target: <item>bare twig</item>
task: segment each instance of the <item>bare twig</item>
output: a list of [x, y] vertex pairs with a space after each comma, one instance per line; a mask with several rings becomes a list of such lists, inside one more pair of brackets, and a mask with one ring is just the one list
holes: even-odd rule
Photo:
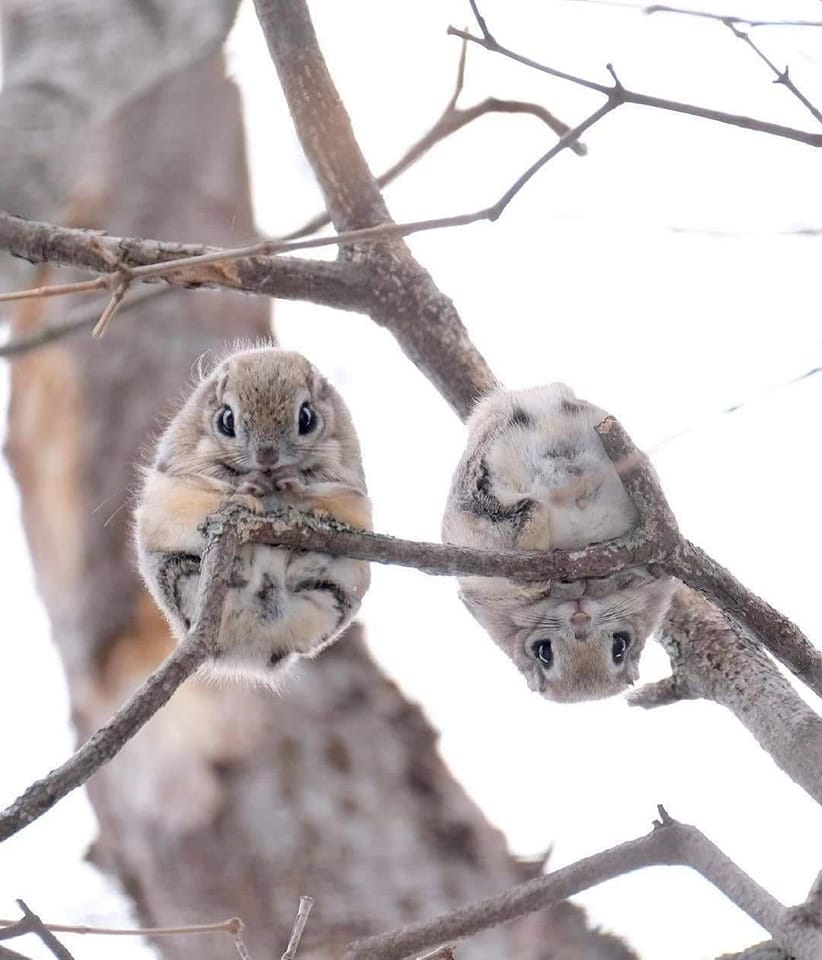
[[741, 24], [753, 28], [767, 26], [816, 27], [822, 27], [822, 21], [813, 20], [793, 19], [778, 20], [774, 19], [753, 19], [733, 14], [722, 14], [658, 4], [641, 7], [634, 7], [646, 14], [665, 13], [685, 15], [719, 21], [725, 23]]
[[292, 929], [288, 944], [284, 952], [281, 957], [281, 960], [294, 960], [311, 910], [314, 904], [314, 900], [310, 897], [306, 896], [301, 896], [299, 902], [298, 911]]
[[68, 295], [79, 293], [94, 292], [109, 287], [110, 281], [108, 276], [101, 276], [94, 280], [74, 282], [73, 283], [45, 286], [18, 291], [0, 294], [0, 302], [7, 302], [28, 299]]
[[648, 866], [663, 865], [685, 865], [698, 872], [789, 949], [798, 960], [817, 958], [822, 947], [822, 930], [817, 926], [792, 916], [784, 906], [758, 885], [697, 829], [674, 821], [661, 810], [661, 822], [646, 836], [619, 845], [544, 876], [519, 885], [501, 895], [472, 903], [447, 914], [349, 944], [343, 960], [398, 960], [447, 941], [454, 941], [551, 905], [605, 881]]
[[128, 275], [122, 275], [116, 284], [112, 292], [110, 299], [98, 321], [92, 331], [93, 336], [99, 338], [103, 336], [111, 319], [122, 301], [128, 289], [132, 278]]
[[[0, 358], [14, 359], [41, 347], [74, 334], [93, 325], [98, 319], [98, 312], [87, 309], [80, 311], [74, 311], [64, 319], [35, 331], [19, 336], [0, 346]], [[175, 287], [165, 286], [153, 286], [137, 291], [119, 307], [123, 313], [134, 307], [139, 306], [155, 298], [172, 292]]]
[[24, 915], [21, 919], [12, 923], [0, 931], [0, 940], [12, 939], [27, 934], [35, 934], [54, 956], [58, 960], [73, 960], [71, 953], [43, 923], [37, 915], [33, 913], [22, 899], [17, 899], [17, 903]]
[[[744, 42], [770, 69], [776, 77], [776, 83], [783, 85], [803, 104], [818, 122], [822, 122], [822, 113], [796, 86], [790, 75], [789, 68], [781, 70], [773, 63], [742, 27], [754, 28], [758, 26], [787, 26], [822, 27], [822, 21], [792, 20], [780, 21], [756, 20], [729, 14], [722, 14], [655, 4], [650, 6], [640, 7], [634, 4], [603, 2], [607, 6], [618, 6], [640, 11], [646, 14], [663, 13], [681, 14], [706, 19], [724, 24], [736, 37]], [[593, 0], [577, 0], [577, 2], [593, 2]]]
[[[822, 135], [760, 120], [743, 115], [733, 114], [687, 103], [656, 97], [622, 87], [619, 104], [630, 103], [693, 116], [775, 136], [817, 147], [822, 146]], [[449, 33], [534, 69], [611, 97], [614, 89], [605, 84], [540, 63], [503, 46], [490, 36], [478, 37], [457, 28], [449, 27]]]
[[776, 77], [774, 82], [783, 86], [808, 110], [817, 122], [822, 123], [822, 112], [798, 88], [791, 77], [788, 65], [782, 71], [768, 57], [754, 41], [746, 31], [738, 29], [738, 21], [730, 20], [723, 21], [734, 36], [742, 41], [766, 64]]
[[[108, 306], [96, 329], [96, 335], [100, 334], [126, 289], [131, 282], [159, 279], [174, 282], [178, 275], [200, 270], [205, 267], [264, 257], [273, 257], [285, 252], [364, 243], [383, 243], [421, 232], [468, 225], [483, 220], [496, 221], [514, 197], [539, 169], [561, 152], [575, 144], [583, 133], [617, 105], [609, 101], [576, 127], [567, 131], [554, 146], [522, 174], [500, 198], [489, 206], [469, 213], [439, 218], [401, 223], [385, 222], [376, 226], [345, 231], [335, 235], [292, 240], [266, 240], [242, 247], [212, 251], [130, 267], [117, 282]], [[110, 273], [94, 282], [34, 288], [8, 295], [7, 299], [23, 299], [94, 291], [109, 286]], [[97, 232], [60, 228], [55, 225], [36, 224], [50, 231], [66, 230], [76, 240], [87, 236], [87, 248], [90, 253], [99, 249], [101, 238]], [[184, 275], [180, 282], [186, 285], [194, 283], [221, 283], [216, 277], [209, 276], [196, 280]], [[62, 259], [58, 254], [47, 259], [71, 265], [84, 266], [72, 254]], [[105, 238], [109, 246], [114, 243], [131, 245], [140, 241]], [[18, 218], [2, 213], [7, 227]], [[305, 266], [313, 266], [313, 262], [300, 261]], [[155, 241], [151, 241], [155, 249], [162, 245]], [[0, 232], [0, 246], [5, 245]], [[38, 260], [36, 253], [28, 259]], [[12, 244], [6, 244], [13, 254]], [[32, 223], [20, 220], [21, 225]], [[367, 304], [363, 302], [360, 308], [365, 309]]]
[[[148, 937], [198, 934], [203, 933], [222, 932], [234, 935], [243, 929], [243, 922], [237, 916], [221, 922], [177, 927], [155, 927], [117, 928], [48, 923], [42, 923], [47, 930], [56, 933], [67, 933], [81, 935], [131, 936], [144, 936]], [[5, 927], [18, 922], [0, 918], [0, 927]]]
[[[464, 108], [457, 107], [457, 101], [463, 89], [467, 44], [463, 41], [459, 61], [455, 87], [441, 115], [427, 132], [409, 148], [398, 161], [376, 179], [377, 186], [384, 188], [395, 180], [439, 143], [481, 117], [490, 114], [523, 114], [537, 117], [559, 136], [565, 135], [571, 129], [544, 107], [536, 103], [490, 97], [470, 107]], [[279, 239], [290, 240], [312, 234], [330, 223], [330, 216], [324, 211]], [[579, 156], [587, 155], [587, 147], [578, 140], [568, 148]]]
[[32, 785], [0, 815], [0, 841], [7, 839], [47, 811], [64, 796], [84, 783], [101, 766], [112, 758], [171, 697], [181, 684], [205, 662], [213, 648], [218, 632], [232, 564], [237, 544], [237, 537], [232, 525], [213, 524], [203, 559], [195, 621], [186, 638], [152, 674], [124, 706], [62, 765]]

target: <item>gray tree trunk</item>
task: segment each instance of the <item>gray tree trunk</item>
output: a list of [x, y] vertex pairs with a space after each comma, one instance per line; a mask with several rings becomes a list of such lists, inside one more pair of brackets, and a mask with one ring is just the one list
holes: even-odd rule
[[[257, 957], [283, 950], [300, 893], [317, 899], [300, 955], [330, 957], [348, 941], [503, 889], [522, 878], [499, 833], [490, 826], [440, 762], [432, 729], [368, 657], [355, 626], [345, 639], [295, 677], [281, 697], [239, 686], [220, 688], [190, 682], [89, 786], [101, 827], [93, 858], [125, 883], [146, 925], [175, 925], [239, 915], [246, 921], [248, 946]], [[137, 580], [130, 541], [130, 492], [138, 481], [135, 466], [203, 351], [221, 349], [230, 338], [263, 336], [269, 327], [267, 302], [225, 293], [175, 291], [117, 316], [104, 340], [67, 339], [18, 360], [14, 366], [7, 453], [21, 488], [24, 519], [40, 587], [66, 667], [77, 730], [83, 738], [103, 722], [169, 649], [168, 628]], [[96, 135], [83, 125], [85, 178], [71, 208], [75, 221], [120, 233], [235, 244], [254, 235], [237, 94], [217, 59], [196, 62], [175, 75], [151, 65], [153, 51], [144, 48], [146, 74], [162, 81], [130, 105]], [[617, 941], [589, 932], [580, 909], [565, 905], [485, 935], [463, 950], [467, 957], [586, 958], [631, 956]], [[60, 205], [78, 132], [65, 137], [67, 170], [54, 173], [56, 157], [47, 151], [31, 175], [52, 185], [48, 206], [17, 209], [38, 216]], [[225, 958], [228, 947], [221, 938], [165, 938], [159, 945], [168, 957]], [[16, 310], [17, 331], [54, 320], [67, 307], [62, 301], [31, 301]], [[0, 161], [0, 197], [32, 197], [40, 187], [9, 181], [24, 175], [24, 167]], [[55, 282], [58, 273], [44, 270], [38, 280]], [[87, 115], [86, 122], [107, 118], [104, 111]], [[41, 147], [59, 151], [59, 138]], [[150, 14], [154, 4], [133, 4]]]

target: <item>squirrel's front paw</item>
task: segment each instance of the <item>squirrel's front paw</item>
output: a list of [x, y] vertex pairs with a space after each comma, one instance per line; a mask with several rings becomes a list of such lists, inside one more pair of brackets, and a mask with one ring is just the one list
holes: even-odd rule
[[261, 498], [273, 492], [274, 487], [269, 479], [257, 474], [250, 474], [236, 489], [237, 494], [243, 496], [249, 496]]
[[278, 492], [288, 492], [298, 494], [304, 493], [306, 489], [306, 485], [297, 474], [282, 477], [275, 482], [275, 490]]

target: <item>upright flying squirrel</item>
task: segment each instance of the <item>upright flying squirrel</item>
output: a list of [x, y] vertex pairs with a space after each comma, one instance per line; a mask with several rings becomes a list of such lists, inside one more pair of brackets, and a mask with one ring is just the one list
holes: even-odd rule
[[[498, 389], [479, 402], [468, 422], [468, 444], [453, 479], [443, 521], [443, 540], [454, 544], [494, 550], [575, 549], [624, 535], [637, 523], [638, 515], [594, 429], [607, 413], [577, 397], [562, 383], [518, 391]], [[572, 584], [520, 584], [501, 578], [468, 577], [460, 580], [460, 596], [467, 608], [526, 677], [530, 688], [555, 701], [576, 701], [615, 695], [637, 679], [639, 658], [647, 637], [657, 628], [668, 606], [674, 588], [671, 580], [656, 580], [643, 571], [635, 571], [626, 584], [603, 593], [604, 581], [590, 580]]]
[[[148, 470], [135, 514], [139, 570], [179, 641], [184, 637], [193, 620], [204, 539], [197, 526], [228, 500], [244, 503], [259, 513], [272, 506], [288, 505], [303, 511], [329, 515], [359, 527], [371, 528], [371, 513], [357, 436], [347, 407], [337, 392], [301, 354], [271, 347], [257, 347], [232, 353], [195, 387], [158, 441], [154, 463]], [[226, 600], [215, 658], [208, 669], [274, 684], [289, 663], [301, 656], [312, 657], [336, 639], [357, 611], [370, 582], [369, 565], [364, 561], [247, 543], [238, 550]]]

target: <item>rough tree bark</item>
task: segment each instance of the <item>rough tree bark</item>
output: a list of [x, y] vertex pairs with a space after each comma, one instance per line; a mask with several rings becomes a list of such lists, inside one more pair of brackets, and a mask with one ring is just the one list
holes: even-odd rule
[[[245, 918], [251, 953], [270, 955], [285, 945], [299, 893], [317, 898], [301, 953], [326, 957], [350, 940], [504, 889], [522, 876], [498, 832], [491, 828], [439, 761], [433, 730], [369, 659], [356, 630], [294, 679], [283, 697], [242, 687], [216, 688], [190, 683], [89, 786], [101, 827], [93, 858], [126, 884], [146, 925], [214, 920], [234, 912]], [[8, 454], [22, 491], [24, 519], [39, 582], [68, 674], [75, 722], [82, 738], [99, 726], [169, 649], [167, 626], [137, 582], [130, 548], [129, 499], [141, 450], [178, 393], [198, 355], [233, 337], [264, 335], [268, 324], [267, 302], [234, 295], [174, 292], [135, 310], [100, 343], [83, 337], [55, 344], [19, 360], [14, 367]], [[253, 235], [237, 95], [214, 60], [168, 77], [111, 124], [85, 153], [93, 167], [73, 211], [82, 222], [130, 235], [171, 236], [234, 244]], [[484, 935], [462, 950], [469, 956], [624, 958], [631, 955], [617, 940], [589, 932], [580, 909], [564, 903], [550, 911]], [[158, 944], [168, 956], [224, 957], [223, 939], [176, 939]], [[54, 319], [64, 305], [44, 300], [17, 311], [17, 331]]]

